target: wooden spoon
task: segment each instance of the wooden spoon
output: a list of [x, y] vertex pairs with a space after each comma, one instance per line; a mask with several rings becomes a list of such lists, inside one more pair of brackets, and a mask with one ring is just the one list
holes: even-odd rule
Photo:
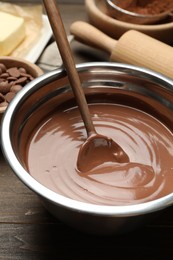
[[88, 106], [83, 89], [82, 90], [80, 79], [76, 68], [71, 50], [64, 27], [58, 7], [55, 0], [43, 0], [47, 13], [54, 35], [55, 39], [61, 55], [68, 77], [70, 83], [75, 97], [78, 104], [79, 108], [87, 133], [88, 137], [81, 147], [79, 151], [77, 163], [77, 167], [79, 171], [83, 172], [91, 169], [97, 166], [106, 162], [128, 162], [129, 160], [127, 155], [118, 144], [114, 142], [111, 138], [98, 134], [95, 129], [92, 121]]

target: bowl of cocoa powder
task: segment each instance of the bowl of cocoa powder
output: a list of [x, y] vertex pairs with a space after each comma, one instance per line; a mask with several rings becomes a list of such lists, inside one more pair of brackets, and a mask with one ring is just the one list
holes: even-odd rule
[[165, 1], [159, 0], [123, 0], [125, 1], [117, 0], [106, 0], [107, 7], [108, 9], [108, 13], [113, 17], [121, 21], [123, 21], [136, 24], [154, 24], [159, 22], [163, 20], [169, 16], [173, 15], [171, 12], [173, 11], [173, 1], [171, 0], [163, 0]]
[[1, 56], [0, 59], [0, 120], [8, 105], [18, 92], [27, 84], [34, 79], [44, 73], [43, 72], [37, 65], [36, 65], [24, 59], [18, 58], [9, 57], [5, 56]]
[[4, 115], [1, 126], [1, 143], [3, 153], [14, 173], [26, 186], [36, 193], [48, 211], [63, 222], [83, 232], [105, 235], [126, 232], [142, 226], [155, 218], [165, 209], [173, 204], [173, 81], [157, 73], [146, 69], [125, 64], [102, 62], [78, 64], [77, 68], [87, 100], [94, 125], [98, 133], [111, 137], [125, 151], [129, 158], [129, 162], [116, 163], [112, 161], [101, 164], [92, 169], [79, 171], [76, 164], [79, 149], [87, 137], [86, 131], [65, 70], [61, 68], [44, 74], [32, 81], [15, 96]]

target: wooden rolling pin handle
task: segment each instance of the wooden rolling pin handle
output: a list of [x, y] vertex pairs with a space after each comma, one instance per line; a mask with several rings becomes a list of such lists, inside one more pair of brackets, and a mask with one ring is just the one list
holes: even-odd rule
[[85, 22], [80, 21], [76, 21], [71, 25], [70, 30], [71, 34], [73, 34], [76, 40], [77, 40], [92, 47], [94, 47], [106, 51], [104, 52], [108, 52], [110, 54], [115, 47], [117, 41], [116, 40], [111, 38], [93, 26]]
[[173, 48], [170, 46], [141, 32], [133, 30], [129, 30], [121, 36], [119, 40], [117, 41], [116, 48], [112, 49], [112, 52], [110, 58], [111, 61], [115, 61], [123, 63], [126, 63], [147, 68], [160, 73], [172, 79], [173, 79]]
[[75, 22], [71, 27], [71, 33], [76, 37], [74, 38], [78, 40], [93, 47], [95, 47], [108, 52], [110, 55], [110, 60], [113, 61], [135, 65], [147, 68], [160, 73], [172, 79], [173, 79], [173, 48], [170, 46], [143, 33], [134, 30], [130, 30], [123, 34], [118, 41], [115, 40], [106, 35], [93, 26], [85, 22]]

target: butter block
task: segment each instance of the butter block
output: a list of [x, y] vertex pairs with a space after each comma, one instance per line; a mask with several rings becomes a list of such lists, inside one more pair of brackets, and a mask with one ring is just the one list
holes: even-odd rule
[[23, 18], [21, 17], [16, 16], [3, 12], [0, 11], [0, 55], [2, 56], [9, 55], [21, 42], [24, 39], [25, 35], [25, 22]]

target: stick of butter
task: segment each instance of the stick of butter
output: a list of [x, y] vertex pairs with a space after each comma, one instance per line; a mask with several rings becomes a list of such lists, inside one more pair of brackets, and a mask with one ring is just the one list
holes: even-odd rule
[[25, 35], [25, 22], [23, 18], [21, 17], [19, 17], [3, 12], [0, 11], [0, 55], [2, 56], [9, 55], [21, 42], [24, 39]]

